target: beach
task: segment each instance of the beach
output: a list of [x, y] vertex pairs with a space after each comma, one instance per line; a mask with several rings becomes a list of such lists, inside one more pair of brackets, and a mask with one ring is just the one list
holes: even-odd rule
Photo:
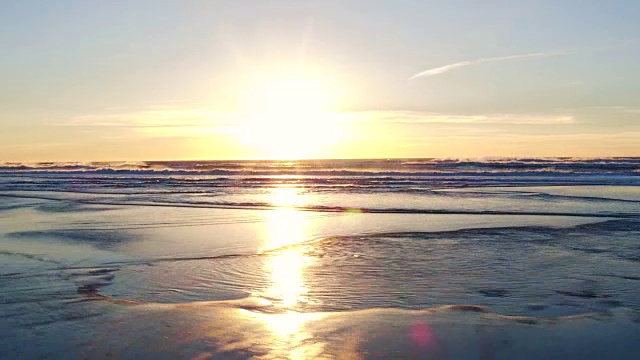
[[640, 357], [640, 267], [640, 183], [638, 158], [441, 160], [433, 159], [228, 162], [65, 163], [7, 164], [0, 166], [0, 337], [0, 358], [133, 358], [433, 358], [437, 359], [632, 358]]

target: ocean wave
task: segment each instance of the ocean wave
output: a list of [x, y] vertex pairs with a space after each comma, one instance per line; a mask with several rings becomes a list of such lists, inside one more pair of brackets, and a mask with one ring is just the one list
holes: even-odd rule
[[25, 164], [21, 163], [5, 163], [0, 166], [0, 192], [17, 191], [45, 191], [90, 192], [97, 194], [122, 193], [220, 193], [235, 189], [265, 189], [284, 186], [306, 189], [317, 192], [369, 193], [424, 193], [439, 189], [479, 187], [521, 186], [592, 185], [640, 186], [640, 158], [610, 158], [606, 159], [512, 159], [479, 161], [461, 160], [336, 160], [281, 162], [273, 161], [249, 161], [239, 162], [217, 161], [166, 162], [52, 163]]
[[[577, 314], [547, 317], [539, 316], [529, 316], [513, 314], [504, 314], [482, 305], [470, 304], [446, 304], [415, 309], [381, 308], [331, 312], [323, 312], [315, 314], [349, 314], [354, 315], [359, 314], [384, 313], [388, 312], [410, 314], [462, 313], [478, 314], [488, 319], [512, 321], [516, 323], [531, 325], [555, 325], [559, 322], [588, 319], [599, 321], [610, 321], [614, 315], [611, 311], [594, 312], [590, 311]], [[192, 309], [217, 308], [238, 309], [268, 314], [285, 314], [292, 312], [289, 310], [275, 306], [269, 299], [249, 296], [241, 299], [225, 300], [196, 301], [180, 303], [166, 303], [123, 299], [107, 295], [100, 294], [97, 289], [78, 288], [78, 293], [97, 299], [120, 305], [131, 306], [146, 306], [164, 308]], [[638, 308], [618, 308], [617, 313], [625, 315], [634, 322], [640, 323], [638, 316]]]
[[260, 161], [156, 161], [134, 162], [53, 162], [31, 163], [0, 163], [0, 172], [87, 172], [108, 174], [119, 173], [177, 174], [241, 175], [250, 174], [276, 175], [281, 174], [333, 175], [353, 176], [359, 174], [369, 175], [378, 174], [415, 174], [422, 176], [443, 173], [515, 173], [519, 172], [532, 173], [624, 173], [637, 174], [640, 169], [640, 158], [629, 157], [625, 158], [605, 158], [591, 159], [569, 158], [552, 158], [530, 159], [525, 158], [472, 160], [454, 159], [337, 160]]

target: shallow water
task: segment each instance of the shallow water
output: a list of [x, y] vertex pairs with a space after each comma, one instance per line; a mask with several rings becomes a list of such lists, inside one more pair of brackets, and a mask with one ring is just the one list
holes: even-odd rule
[[[402, 357], [419, 356], [421, 349], [402, 347], [407, 338], [388, 332], [384, 320], [410, 332], [414, 323], [434, 324], [443, 343], [452, 342], [479, 356], [488, 345], [494, 358], [583, 355], [565, 344], [591, 342], [592, 353], [606, 353], [607, 342], [594, 340], [603, 320], [613, 321], [617, 337], [640, 340], [636, 314], [640, 306], [640, 159], [533, 159], [476, 162], [444, 160], [352, 162], [250, 163], [45, 164], [33, 165], [8, 164], [0, 168], [0, 324], [0, 358], [104, 356], [112, 350], [125, 357], [158, 356], [170, 358], [183, 351], [193, 356], [241, 358], [258, 356], [295, 358], [295, 341], [318, 345], [316, 356], [337, 357], [336, 344], [349, 345], [334, 334], [358, 332], [352, 355], [385, 358], [400, 350]], [[242, 323], [255, 333], [247, 338], [217, 326], [211, 333], [191, 333], [190, 340], [178, 339], [174, 329], [166, 333], [151, 313], [184, 328], [192, 316], [199, 322], [208, 315]], [[518, 338], [521, 326], [535, 326], [530, 335], [555, 334], [563, 339], [536, 348], [502, 346], [502, 338]], [[143, 327], [148, 334], [143, 343], [158, 344], [168, 335], [171, 345], [165, 351], [113, 343], [133, 335]], [[412, 312], [420, 309], [470, 303], [487, 309], [472, 317], [468, 311]], [[496, 330], [484, 346], [476, 329], [468, 342], [453, 333], [485, 327]], [[300, 329], [277, 331], [282, 314], [291, 314]], [[442, 352], [443, 345], [428, 351], [443, 358], [467, 357], [456, 351]], [[260, 306], [230, 306], [225, 300], [255, 299]], [[114, 318], [124, 323], [122, 333], [111, 333]], [[633, 346], [618, 355], [632, 359], [639, 349]], [[375, 346], [376, 336], [393, 345], [383, 349]], [[223, 350], [220, 343], [236, 343], [232, 351]], [[560, 323], [579, 315], [564, 331]], [[92, 345], [88, 333], [105, 343]], [[62, 336], [74, 346], [58, 344]], [[193, 304], [185, 314], [183, 304]]]

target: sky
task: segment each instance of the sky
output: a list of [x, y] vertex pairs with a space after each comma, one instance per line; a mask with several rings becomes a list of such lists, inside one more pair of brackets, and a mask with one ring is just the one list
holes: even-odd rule
[[316, 158], [499, 157], [572, 156], [583, 157], [640, 156], [640, 1], [523, 1], [479, 0], [460, 1], [394, 0], [285, 1], [275, 0], [193, 1], [187, 0], [87, 1], [3, 0], [0, 6], [0, 162], [213, 159]]

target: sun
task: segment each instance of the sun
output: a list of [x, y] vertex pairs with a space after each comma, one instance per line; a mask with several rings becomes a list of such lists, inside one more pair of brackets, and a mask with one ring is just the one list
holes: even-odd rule
[[264, 79], [249, 87], [245, 96], [243, 117], [239, 132], [241, 142], [257, 151], [260, 158], [269, 159], [299, 159], [315, 157], [342, 137], [343, 129], [340, 128], [335, 111], [336, 93], [326, 84], [315, 77], [304, 74], [288, 74]]

